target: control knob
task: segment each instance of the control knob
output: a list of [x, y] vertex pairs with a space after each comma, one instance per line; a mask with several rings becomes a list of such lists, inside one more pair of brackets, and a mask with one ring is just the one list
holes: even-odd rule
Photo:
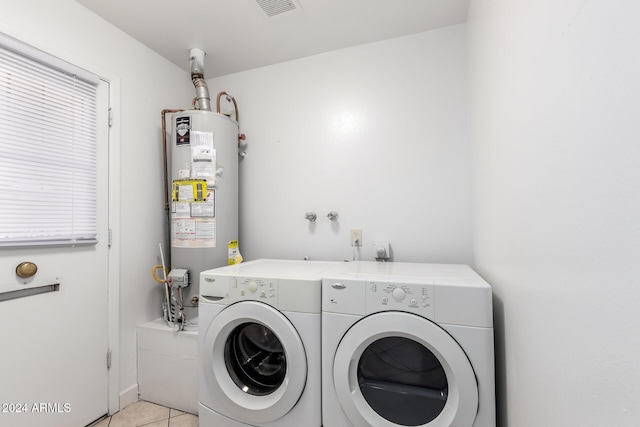
[[254, 281], [250, 281], [248, 285], [248, 288], [251, 293], [255, 293], [256, 292], [258, 288], [258, 284]]
[[399, 302], [401, 302], [405, 297], [405, 291], [401, 288], [394, 288], [392, 292], [392, 295], [395, 300]]

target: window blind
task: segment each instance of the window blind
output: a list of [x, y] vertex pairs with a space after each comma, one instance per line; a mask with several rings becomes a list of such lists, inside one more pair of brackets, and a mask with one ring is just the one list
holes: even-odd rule
[[96, 113], [97, 79], [85, 72], [78, 73], [74, 67], [40, 52], [18, 44], [12, 39], [0, 37], [0, 246], [22, 246], [26, 245], [92, 243], [97, 239], [97, 163], [96, 159], [97, 127]]

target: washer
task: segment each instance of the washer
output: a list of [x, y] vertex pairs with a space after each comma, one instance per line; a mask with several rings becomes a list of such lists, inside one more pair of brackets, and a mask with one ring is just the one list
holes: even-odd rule
[[345, 264], [337, 262], [291, 261], [281, 260], [259, 260], [201, 272], [199, 310], [199, 421], [201, 426], [229, 427], [252, 426], [278, 427], [285, 426], [303, 426], [318, 427], [322, 425], [321, 398], [321, 272]]
[[338, 274], [329, 273], [324, 277], [322, 293], [323, 420], [326, 427], [371, 426], [477, 427], [495, 427], [494, 336], [492, 318], [492, 288], [467, 265], [355, 262]]

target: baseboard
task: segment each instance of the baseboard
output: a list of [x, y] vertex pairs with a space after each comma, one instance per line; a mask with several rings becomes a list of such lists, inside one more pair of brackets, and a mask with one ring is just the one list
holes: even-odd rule
[[129, 405], [138, 401], [138, 384], [136, 383], [121, 392], [119, 401], [120, 403], [120, 411]]

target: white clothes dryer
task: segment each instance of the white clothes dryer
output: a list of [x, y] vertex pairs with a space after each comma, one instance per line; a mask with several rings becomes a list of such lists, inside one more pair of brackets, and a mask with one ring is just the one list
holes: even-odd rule
[[268, 427], [299, 426], [321, 427], [321, 272], [345, 263], [333, 262], [271, 260], [258, 260], [202, 272], [200, 281], [199, 320], [199, 421], [201, 427], [224, 427], [261, 426]]
[[353, 262], [344, 271], [336, 274], [329, 272], [323, 280], [322, 309], [323, 421], [325, 427], [413, 426], [430, 427], [495, 427], [494, 338], [492, 316], [492, 288], [468, 266], [459, 265], [399, 263]]

